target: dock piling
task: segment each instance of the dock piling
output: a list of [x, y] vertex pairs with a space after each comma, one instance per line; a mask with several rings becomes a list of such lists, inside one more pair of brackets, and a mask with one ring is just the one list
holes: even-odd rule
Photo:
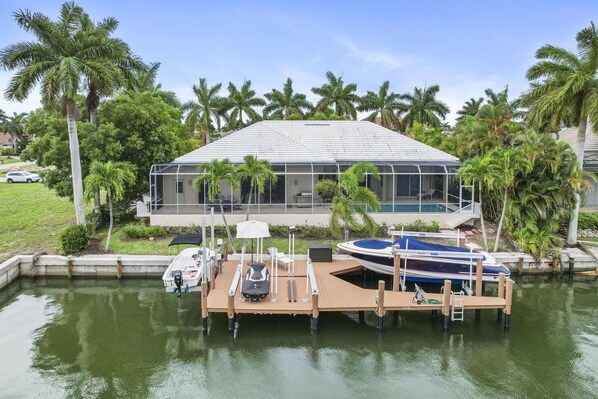
[[312, 324], [311, 328], [314, 332], [318, 330], [318, 320], [319, 314], [318, 299], [318, 295], [313, 293], [312, 298]]
[[[498, 298], [504, 298], [505, 296], [505, 274], [503, 273], [499, 273], [498, 290]], [[503, 309], [498, 309], [497, 314], [497, 319], [499, 322], [502, 318], [503, 313]]]
[[380, 332], [383, 328], [384, 306], [384, 301], [385, 281], [383, 280], [379, 280], [378, 285], [377, 308], [377, 317], [378, 315], [377, 328]]
[[513, 280], [509, 279], [506, 283], [506, 290], [505, 297], [506, 301], [505, 308], [505, 317], [504, 328], [508, 330], [510, 327], [511, 308], [512, 306], [512, 294]]
[[118, 257], [117, 258], [117, 265], [116, 271], [117, 277], [118, 279], [122, 278], [122, 261], [120, 256]]
[[206, 281], [202, 281], [201, 286], [201, 306], [202, 320], [202, 324], [203, 332], [207, 334], [208, 326], [208, 317], [207, 296], [208, 288], [207, 283]]
[[447, 331], [449, 327], [451, 299], [451, 281], [445, 279], [443, 289], [443, 301], [442, 305], [443, 323], [443, 329]]
[[523, 272], [523, 257], [519, 257], [518, 264], [518, 270], [520, 276]]
[[227, 262], [228, 260], [228, 242], [224, 242], [226, 243], [223, 243], [222, 252], [222, 258], [223, 262]]
[[235, 296], [233, 295], [229, 295], [228, 298], [227, 309], [228, 327], [228, 331], [230, 332], [234, 332], [234, 324], [235, 310], [234, 312]]
[[569, 257], [569, 267], [568, 272], [569, 276], [573, 275], [575, 259], [570, 254]]
[[69, 280], [72, 276], [73, 270], [73, 259], [71, 255], [70, 254], [67, 258], [67, 273]]

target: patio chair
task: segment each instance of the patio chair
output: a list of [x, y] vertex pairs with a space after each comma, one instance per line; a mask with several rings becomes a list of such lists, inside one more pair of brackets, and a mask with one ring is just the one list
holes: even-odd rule
[[429, 198], [431, 201], [433, 197], [437, 190], [433, 188], [431, 188], [417, 195], [418, 199], [425, 200], [423, 199]]
[[272, 262], [273, 264], [274, 258], [274, 254], [277, 253], [277, 261], [283, 264], [287, 269], [293, 262], [293, 260], [283, 252], [279, 251], [275, 252], [277, 248], [273, 247], [270, 247], [267, 249], [269, 254], [271, 255]]

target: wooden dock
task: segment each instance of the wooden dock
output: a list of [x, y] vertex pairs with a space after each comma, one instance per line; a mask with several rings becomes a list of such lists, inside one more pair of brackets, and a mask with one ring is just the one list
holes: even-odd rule
[[[383, 281], [379, 282], [378, 290], [362, 288], [336, 276], [356, 270], [362, 270], [362, 266], [352, 260], [335, 260], [330, 263], [313, 263], [303, 260], [295, 260], [294, 277], [297, 288], [297, 301], [288, 302], [287, 297], [288, 271], [279, 266], [278, 287], [278, 295], [271, 290], [270, 295], [263, 300], [254, 303], [241, 297], [239, 279], [241, 268], [237, 261], [228, 261], [223, 263], [221, 272], [215, 278], [209, 292], [207, 283], [202, 283], [202, 317], [206, 330], [208, 313], [228, 313], [229, 329], [234, 329], [234, 318], [236, 314], [248, 313], [255, 314], [306, 314], [312, 316], [312, 328], [317, 330], [317, 319], [320, 312], [356, 312], [375, 311], [379, 318], [378, 328], [382, 328], [382, 318], [386, 311], [432, 311], [434, 315], [439, 310], [444, 317], [445, 328], [448, 328], [454, 301], [450, 281], [445, 281], [444, 294], [426, 293], [426, 299], [434, 299], [436, 303], [414, 303], [414, 292], [400, 292], [398, 285], [387, 290]], [[499, 281], [499, 293], [497, 297], [481, 295], [481, 285], [476, 289], [478, 296], [460, 296], [463, 310], [476, 310], [476, 318], [479, 318], [479, 311], [483, 309], [499, 309], [499, 318], [505, 313], [505, 327], [509, 328], [511, 309], [512, 280], [505, 281], [504, 274]], [[276, 287], [276, 280], [272, 272], [270, 261], [265, 262], [271, 273], [272, 287]], [[248, 266], [244, 264], [243, 277]], [[394, 281], [399, 281], [397, 276]]]

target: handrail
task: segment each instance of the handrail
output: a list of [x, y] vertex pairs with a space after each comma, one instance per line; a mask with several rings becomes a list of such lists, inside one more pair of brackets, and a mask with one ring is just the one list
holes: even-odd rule
[[308, 280], [310, 283], [312, 295], [318, 295], [318, 290], [312, 263], [311, 259], [308, 258], [307, 263], [307, 274]]
[[419, 237], [426, 237], [441, 238], [464, 239], [466, 234], [460, 233], [441, 233], [425, 232], [405, 231], [393, 230], [392, 228], [388, 228], [388, 236], [397, 236], [404, 237], [402, 236]]
[[237, 268], [234, 275], [228, 292], [228, 296], [235, 296], [240, 278], [241, 278], [242, 272], [243, 263], [240, 261], [237, 266]]

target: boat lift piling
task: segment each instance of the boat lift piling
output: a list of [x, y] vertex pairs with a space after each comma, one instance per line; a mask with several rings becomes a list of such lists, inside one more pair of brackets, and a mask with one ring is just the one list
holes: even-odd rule
[[450, 322], [451, 294], [451, 280], [445, 280], [444, 283], [442, 292], [443, 296], [442, 303], [443, 325], [443, 330], [448, 330]]
[[[504, 298], [505, 296], [505, 274], [503, 273], [499, 273], [498, 292], [498, 297], [500, 298]], [[504, 310], [502, 309], [498, 309], [497, 314], [497, 321], [500, 321], [502, 318]]]
[[[477, 259], [476, 268], [476, 276], [475, 295], [479, 297], [483, 296], [483, 283], [482, 279], [483, 275], [483, 268], [482, 259]], [[475, 313], [475, 320], [478, 321], [481, 319], [481, 310], [476, 308]]]
[[384, 306], [385, 281], [380, 279], [378, 283], [377, 304], [377, 309], [376, 313], [378, 317], [377, 322], [377, 330], [381, 332], [383, 328]]

